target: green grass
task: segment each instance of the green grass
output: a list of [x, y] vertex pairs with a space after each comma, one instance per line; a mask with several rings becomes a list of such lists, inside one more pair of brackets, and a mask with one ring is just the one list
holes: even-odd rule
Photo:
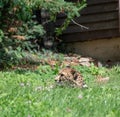
[[[119, 117], [120, 115], [120, 67], [118, 66], [108, 70], [105, 68], [100, 68], [98, 69], [93, 67], [89, 68], [80, 66], [75, 68], [82, 73], [88, 86], [88, 89], [83, 89], [68, 87], [69, 86], [63, 87], [57, 86], [53, 88], [49, 88], [49, 86], [54, 85], [54, 78], [57, 73], [58, 69], [57, 67], [56, 70], [52, 70], [49, 66], [40, 66], [38, 70], [34, 71], [24, 70], [18, 69], [20, 70], [10, 71], [1, 71], [0, 74], [0, 117]], [[95, 73], [96, 75], [98, 71], [100, 73], [104, 76], [108, 76], [110, 77], [110, 81], [108, 83], [104, 84], [99, 84], [95, 82]]]

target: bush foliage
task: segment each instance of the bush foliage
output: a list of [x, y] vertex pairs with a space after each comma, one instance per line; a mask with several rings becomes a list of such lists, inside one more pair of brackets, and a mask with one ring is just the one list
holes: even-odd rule
[[26, 51], [33, 51], [38, 45], [37, 46], [37, 41], [40, 41], [43, 35], [45, 35], [45, 31], [46, 32], [43, 26], [36, 21], [33, 20], [35, 16], [33, 11], [37, 10], [38, 9], [43, 9], [47, 10], [50, 16], [50, 21], [56, 21], [56, 18], [59, 13], [63, 13], [66, 15], [66, 19], [62, 26], [58, 28], [55, 29], [55, 32], [56, 36], [60, 35], [66, 28], [69, 24], [72, 18], [73, 19], [75, 17], [80, 15], [79, 11], [85, 7], [87, 5], [86, 4], [85, 0], [82, 0], [82, 2], [73, 3], [62, 0], [0, 0], [0, 26], [1, 24], [0, 31], [0, 66], [5, 66], [10, 65], [10, 66], [14, 64], [15, 63], [19, 63], [20, 58], [23, 56], [23, 52]]

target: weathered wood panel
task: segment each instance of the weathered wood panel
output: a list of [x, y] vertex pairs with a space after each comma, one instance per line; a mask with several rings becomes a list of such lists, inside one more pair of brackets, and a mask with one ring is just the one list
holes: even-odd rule
[[118, 2], [118, 0], [87, 0], [87, 4], [90, 5], [94, 5], [98, 4], [109, 3]]
[[119, 33], [120, 31], [120, 0], [119, 0], [118, 5], [119, 3], [118, 7], [119, 5]]
[[91, 6], [87, 6], [84, 10], [81, 11], [81, 14], [85, 15], [86, 14], [93, 14], [96, 13], [94, 14], [101, 13], [114, 11], [117, 11], [118, 9], [118, 4], [117, 6], [116, 2], [112, 2], [114, 3], [109, 3], [99, 4]]
[[119, 29], [113, 29], [111, 30], [97, 31], [86, 32], [82, 33], [77, 33], [65, 34], [62, 36], [63, 40], [63, 41], [68, 43], [82, 41], [80, 42], [85, 41], [96, 39], [97, 40], [98, 39], [102, 39], [106, 38], [107, 39], [115, 37], [119, 37], [120, 35], [119, 31], [117, 30]]
[[106, 22], [108, 23], [104, 22], [100, 22], [98, 23], [93, 22], [95, 23], [89, 23], [85, 25], [85, 26], [89, 28], [90, 29], [84, 29], [80, 27], [73, 25], [74, 26], [70, 26], [70, 28], [68, 28], [65, 32], [64, 30], [64, 34], [68, 33], [67, 34], [71, 33], [75, 32], [73, 33], [80, 32], [88, 32], [92, 31], [103, 30], [103, 31], [109, 29], [118, 29], [118, 24], [117, 20], [113, 20], [111, 21]]
[[[87, 4], [90, 5], [94, 5], [99, 4], [103, 3], [101, 4], [105, 3], [118, 2], [118, 0], [87, 0]], [[78, 0], [64, 0], [66, 1], [73, 2], [77, 2]], [[80, 1], [82, 0], [79, 0]]]
[[[73, 19], [78, 23], [83, 24], [88, 23], [101, 22], [105, 21], [118, 20], [118, 11], [114, 11], [116, 12], [111, 12], [99, 14], [95, 14], [82, 16], [78, 18]], [[60, 19], [58, 20], [57, 20], [55, 25], [58, 26], [60, 26], [64, 21], [64, 19]], [[71, 22], [71, 26], [72, 25], [75, 23]]]
[[[87, 6], [82, 12], [81, 10], [81, 15], [80, 17], [75, 19], [76, 22], [85, 26], [89, 28], [88, 30], [84, 29], [80, 29], [82, 28], [76, 25], [72, 22], [71, 23], [69, 27], [67, 28], [62, 37], [64, 42], [82, 41], [90, 40], [95, 39], [106, 38], [110, 38], [120, 36], [119, 31], [119, 20], [118, 9], [119, 7], [118, 0], [87, 0], [88, 4], [88, 8]], [[58, 27], [63, 23], [64, 19], [66, 16], [63, 14], [62, 14], [58, 16], [58, 21], [57, 19], [56, 26]], [[70, 1], [74, 1], [76, 0], [72, 0]]]

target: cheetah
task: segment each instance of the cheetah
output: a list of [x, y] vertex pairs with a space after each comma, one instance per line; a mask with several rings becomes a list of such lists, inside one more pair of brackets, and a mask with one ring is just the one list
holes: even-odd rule
[[87, 87], [87, 86], [84, 81], [83, 78], [83, 76], [79, 73], [81, 72], [79, 72], [74, 69], [70, 67], [67, 67], [63, 68], [63, 69], [59, 71], [58, 75], [55, 77], [55, 81], [59, 84], [67, 83], [68, 84], [73, 85], [71, 86], [76, 86], [82, 88]]

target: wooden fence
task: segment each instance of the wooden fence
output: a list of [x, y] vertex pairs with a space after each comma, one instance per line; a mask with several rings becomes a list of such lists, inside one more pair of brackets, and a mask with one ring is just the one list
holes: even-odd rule
[[[90, 40], [96, 39], [100, 39], [109, 38], [118, 37], [120, 36], [119, 29], [119, 0], [87, 0], [87, 7], [83, 10], [81, 12], [81, 16], [77, 18], [73, 19], [78, 23], [81, 24], [89, 28], [90, 29], [85, 29], [78, 26], [72, 22], [71, 22], [69, 26], [64, 32], [62, 36], [63, 41], [66, 42], [74, 42]], [[62, 24], [65, 18], [65, 15], [59, 15], [56, 23], [55, 26], [58, 27]]]

